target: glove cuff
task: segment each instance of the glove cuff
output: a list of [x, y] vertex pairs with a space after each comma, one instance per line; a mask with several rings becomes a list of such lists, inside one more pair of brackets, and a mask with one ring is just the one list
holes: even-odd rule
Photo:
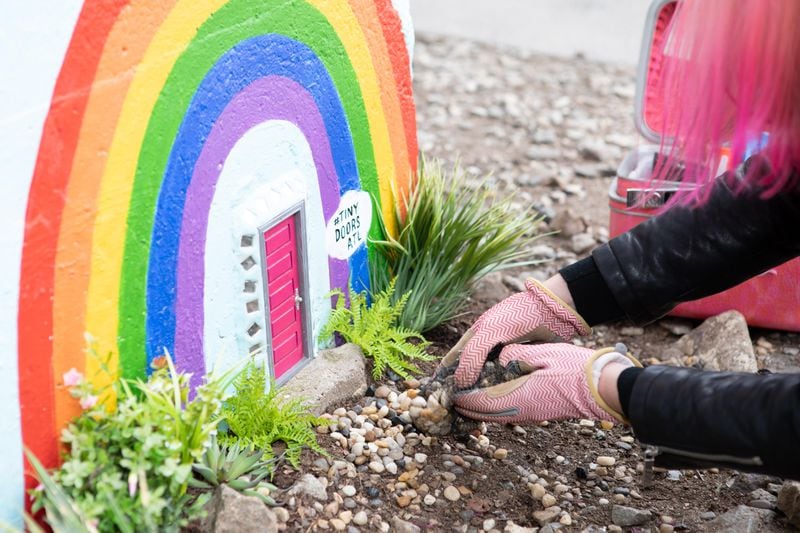
[[532, 278], [528, 278], [525, 282], [526, 288], [531, 295], [542, 303], [550, 312], [552, 316], [551, 323], [546, 325], [550, 331], [554, 333], [564, 341], [568, 341], [577, 336], [585, 336], [591, 334], [591, 328], [581, 316], [570, 306], [540, 282]]
[[619, 343], [613, 348], [606, 348], [596, 351], [590, 356], [585, 365], [585, 370], [588, 388], [595, 403], [601, 408], [604, 413], [609, 415], [618, 421], [629, 425], [629, 422], [622, 414], [611, 408], [605, 400], [600, 395], [598, 389], [600, 376], [604, 367], [610, 363], [620, 363], [628, 367], [642, 367], [641, 363], [634, 357], [628, 353], [627, 349], [624, 344]]

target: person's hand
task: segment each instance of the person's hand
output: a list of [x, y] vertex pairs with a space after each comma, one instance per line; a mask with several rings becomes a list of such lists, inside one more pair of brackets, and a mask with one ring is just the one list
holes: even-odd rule
[[495, 386], [457, 393], [454, 399], [456, 411], [468, 417], [480, 420], [507, 423], [537, 422], [570, 418], [587, 418], [625, 422], [623, 415], [610, 407], [598, 393], [598, 384], [602, 370], [607, 365], [642, 366], [639, 362], [629, 354], [623, 345], [596, 351], [563, 343], [529, 345], [508, 345], [501, 351], [499, 361], [504, 367], [516, 360], [521, 370], [529, 374]]
[[587, 335], [592, 330], [585, 321], [561, 299], [540, 283], [529, 278], [525, 283], [527, 290], [513, 295], [499, 302], [479, 317], [473, 325], [442, 360], [437, 374], [448, 374], [446, 369], [457, 364], [455, 379], [457, 386], [464, 388], [473, 385], [477, 380], [488, 355], [492, 348], [499, 344], [508, 344], [526, 341], [552, 342], [569, 340], [578, 335]]

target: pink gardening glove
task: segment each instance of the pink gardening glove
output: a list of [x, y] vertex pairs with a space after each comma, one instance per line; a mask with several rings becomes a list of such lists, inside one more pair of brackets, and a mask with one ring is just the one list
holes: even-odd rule
[[502, 350], [499, 360], [504, 367], [513, 361], [518, 361], [522, 371], [531, 373], [502, 384], [456, 394], [454, 401], [456, 410], [467, 417], [481, 420], [506, 423], [536, 422], [572, 418], [588, 418], [615, 421], [625, 421], [623, 416], [610, 408], [598, 395], [597, 386], [602, 368], [608, 363], [616, 362], [631, 366], [641, 366], [637, 360], [626, 353], [624, 345], [596, 351], [564, 343], [530, 345], [509, 345]]
[[569, 340], [578, 335], [587, 335], [592, 330], [581, 317], [565, 303], [540, 283], [529, 278], [525, 283], [527, 290], [513, 295], [496, 304], [478, 318], [473, 325], [442, 360], [438, 372], [446, 373], [445, 368], [458, 364], [455, 374], [456, 384], [462, 388], [472, 386], [476, 381], [491, 349], [499, 344], [507, 344], [528, 341], [551, 342]]

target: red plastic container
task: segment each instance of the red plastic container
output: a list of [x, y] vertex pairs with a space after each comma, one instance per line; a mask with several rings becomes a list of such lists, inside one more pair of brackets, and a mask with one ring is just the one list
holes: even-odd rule
[[[660, 140], [662, 109], [662, 98], [654, 89], [666, 60], [661, 53], [669, 24], [676, 5], [676, 0], [655, 0], [648, 14], [639, 65], [635, 109], [635, 120], [637, 128], [644, 137], [655, 145], [640, 147], [631, 152], [620, 165], [609, 191], [610, 217], [609, 233], [612, 237], [624, 232], [655, 214], [656, 209], [680, 183], [676, 182], [664, 184], [664, 188], [648, 197], [645, 207], [637, 207], [640, 191], [645, 189]], [[737, 310], [743, 314], [749, 325], [791, 331], [800, 331], [800, 257], [763, 273], [737, 286], [716, 295], [679, 305], [671, 315], [701, 319], [730, 310]]]

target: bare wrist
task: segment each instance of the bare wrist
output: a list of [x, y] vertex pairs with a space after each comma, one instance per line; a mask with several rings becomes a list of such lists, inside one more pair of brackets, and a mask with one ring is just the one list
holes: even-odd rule
[[619, 375], [630, 366], [617, 363], [608, 363], [602, 370], [598, 385], [598, 393], [603, 400], [613, 409], [619, 413], [623, 412], [619, 398], [618, 387], [618, 381]]
[[575, 306], [574, 301], [568, 287], [567, 283], [561, 275], [557, 273], [542, 284], [565, 303], [574, 310]]

